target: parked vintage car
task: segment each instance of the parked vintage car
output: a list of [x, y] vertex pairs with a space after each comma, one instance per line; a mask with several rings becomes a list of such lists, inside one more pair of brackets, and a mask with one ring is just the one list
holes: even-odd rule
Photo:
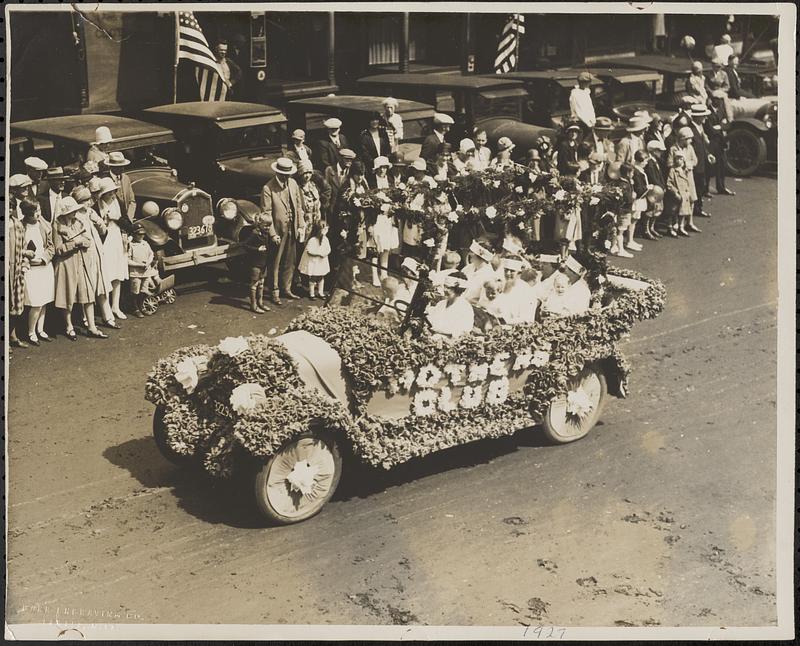
[[[338, 117], [343, 122], [342, 131], [349, 141], [357, 142], [360, 134], [368, 125], [370, 115], [375, 112], [383, 112], [382, 102], [385, 97], [371, 96], [339, 95], [294, 100], [287, 104], [287, 116], [290, 130], [300, 128], [306, 132], [307, 142], [311, 143], [325, 136], [327, 132], [322, 122], [331, 117]], [[404, 140], [398, 149], [408, 163], [419, 157], [422, 141], [431, 132], [434, 110], [432, 105], [399, 98], [397, 112], [403, 119]]]
[[521, 81], [500, 77], [487, 77], [471, 75], [439, 74], [403, 74], [397, 73], [367, 76], [358, 80], [357, 85], [360, 90], [374, 94], [389, 95], [423, 102], [433, 105], [437, 112], [449, 113], [457, 123], [453, 129], [452, 140], [457, 143], [461, 137], [471, 136], [475, 127], [486, 130], [489, 141], [493, 146], [502, 136], [509, 137], [516, 145], [513, 155], [517, 159], [523, 158], [527, 149], [532, 148], [541, 135], [553, 138], [556, 133], [552, 128], [523, 123], [524, 103], [528, 95]]
[[136, 221], [143, 223], [148, 240], [157, 252], [163, 270], [169, 271], [222, 260], [238, 254], [240, 250], [219, 232], [220, 218], [215, 218], [211, 195], [194, 184], [180, 182], [176, 172], [163, 162], [174, 155], [175, 137], [170, 129], [139, 120], [116, 116], [87, 114], [56, 117], [11, 123], [12, 137], [23, 137], [30, 142], [29, 146], [50, 163], [65, 166], [84, 159], [95, 138], [95, 129], [101, 126], [109, 127], [114, 139], [97, 147], [104, 152], [121, 151], [132, 163], [126, 168], [137, 202]]
[[239, 474], [250, 479], [261, 514], [276, 524], [296, 523], [317, 514], [334, 493], [342, 472], [342, 458], [346, 453], [373, 467], [389, 468], [412, 459], [474, 440], [504, 436], [540, 424], [546, 437], [554, 443], [569, 443], [584, 437], [599, 420], [608, 394], [625, 397], [628, 365], [616, 346], [635, 321], [655, 317], [662, 309], [665, 293], [661, 284], [630, 271], [613, 268], [603, 272], [603, 296], [588, 313], [564, 317], [546, 315], [538, 322], [478, 330], [448, 342], [428, 331], [423, 313], [432, 293], [425, 268], [421, 268], [419, 283], [399, 275], [413, 294], [407, 309], [397, 306], [397, 318], [375, 314], [384, 307], [380, 290], [372, 286], [370, 264], [353, 259], [343, 264], [327, 307], [313, 308], [294, 320], [280, 336], [229, 337], [214, 347], [203, 345], [181, 348], [157, 363], [147, 379], [145, 397], [156, 406], [153, 429], [157, 445], [168, 460], [184, 465], [201, 464], [214, 476]]
[[[743, 176], [753, 175], [766, 161], [777, 161], [777, 96], [763, 95], [759, 97], [732, 99], [733, 117], [728, 131], [731, 148], [728, 157], [728, 170], [732, 175]], [[658, 72], [664, 77], [656, 95], [656, 109], [674, 109], [686, 94], [685, 81], [691, 70], [691, 61], [684, 57], [671, 57], [656, 55], [644, 55], [633, 58], [616, 58], [606, 59], [602, 62], [609, 67], [629, 67]], [[710, 72], [710, 64], [704, 61], [704, 72]]]

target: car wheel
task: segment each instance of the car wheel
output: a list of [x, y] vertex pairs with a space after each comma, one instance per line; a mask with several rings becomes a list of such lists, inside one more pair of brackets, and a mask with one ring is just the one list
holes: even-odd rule
[[726, 165], [729, 174], [741, 177], [746, 177], [754, 174], [766, 160], [767, 154], [767, 144], [763, 137], [748, 128], [739, 128], [731, 129], [728, 136], [729, 147], [726, 158]]
[[168, 439], [165, 425], [163, 420], [165, 411], [163, 406], [158, 406], [155, 411], [153, 419], [153, 433], [156, 444], [160, 452], [167, 460], [176, 465], [181, 466], [185, 466], [193, 462], [192, 457], [180, 454], [171, 448]]
[[543, 418], [543, 429], [547, 438], [556, 443], [569, 443], [584, 437], [598, 421], [607, 396], [607, 382], [604, 374], [595, 364], [589, 364], [568, 383], [568, 392], [550, 402]]
[[162, 301], [168, 304], [173, 304], [176, 300], [177, 294], [174, 288], [169, 288], [163, 292], [162, 297]]
[[272, 522], [284, 525], [300, 522], [317, 514], [333, 495], [338, 485], [342, 470], [342, 460], [338, 445], [333, 436], [322, 431], [310, 431], [295, 438], [286, 444], [259, 469], [255, 476], [255, 492], [257, 503], [262, 513]]
[[147, 295], [142, 302], [141, 307], [142, 312], [149, 315], [153, 314], [157, 311], [159, 303], [158, 297], [154, 295]]

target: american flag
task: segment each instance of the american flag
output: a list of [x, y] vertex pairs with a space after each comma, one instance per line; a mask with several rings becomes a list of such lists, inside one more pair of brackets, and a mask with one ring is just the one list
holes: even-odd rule
[[200, 101], [224, 101], [228, 90], [228, 83], [224, 78], [222, 70], [210, 48], [200, 26], [192, 12], [178, 12], [177, 21], [177, 58], [178, 62], [183, 59], [191, 61], [196, 65], [195, 74], [199, 86]]
[[498, 48], [498, 52], [494, 62], [495, 73], [499, 74], [511, 71], [516, 70], [517, 60], [517, 54], [520, 36], [525, 33], [524, 20], [524, 14], [511, 14], [508, 19], [503, 29]]

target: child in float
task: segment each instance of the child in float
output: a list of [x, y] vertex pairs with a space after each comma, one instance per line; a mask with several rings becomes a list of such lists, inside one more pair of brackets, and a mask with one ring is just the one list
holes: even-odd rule
[[668, 173], [667, 188], [672, 194], [678, 204], [677, 213], [677, 219], [670, 228], [671, 234], [674, 238], [679, 233], [684, 236], [690, 236], [686, 229], [687, 218], [691, 215], [694, 204], [692, 198], [692, 182], [683, 152], [679, 150], [674, 150], [672, 156], [672, 166]]
[[570, 312], [566, 304], [566, 294], [569, 287], [569, 278], [564, 274], [559, 272], [554, 275], [553, 286], [553, 290], [542, 305], [543, 310], [558, 316], [567, 316]]
[[253, 227], [242, 243], [246, 251], [246, 261], [249, 273], [250, 301], [250, 308], [252, 312], [259, 314], [270, 311], [269, 307], [264, 304], [264, 287], [269, 260], [268, 251], [270, 238], [275, 241], [278, 236], [274, 230], [272, 217], [264, 213], [258, 213], [254, 219]]
[[502, 307], [502, 300], [498, 302], [498, 297], [503, 293], [505, 285], [505, 280], [503, 276], [495, 274], [481, 286], [481, 291], [477, 303], [478, 306], [482, 308], [495, 317], [501, 320], [503, 312]]
[[384, 303], [377, 312], [378, 315], [395, 322], [399, 322], [411, 301], [412, 295], [408, 290], [404, 283], [392, 276], [386, 275], [381, 282]]
[[465, 298], [471, 302], [477, 302], [481, 295], [483, 289], [486, 282], [492, 279], [496, 276], [496, 271], [491, 263], [494, 258], [494, 253], [476, 241], [473, 241], [469, 248], [469, 262], [462, 270], [467, 278], [467, 289], [465, 293]]
[[324, 284], [325, 277], [330, 271], [329, 256], [331, 252], [331, 247], [327, 235], [329, 228], [326, 221], [322, 220], [314, 223], [312, 227], [311, 235], [307, 243], [299, 264], [299, 272], [308, 278], [309, 296], [312, 300], [316, 298], [325, 299]]
[[134, 317], [143, 318], [144, 314], [142, 308], [144, 300], [148, 294], [157, 292], [161, 280], [156, 265], [155, 256], [150, 245], [146, 240], [144, 227], [140, 223], [134, 226], [132, 234], [133, 238], [128, 247], [128, 261], [129, 283], [134, 309]]
[[538, 299], [533, 288], [519, 277], [525, 268], [522, 258], [518, 256], [510, 256], [503, 259], [502, 263], [505, 280], [503, 293], [497, 297], [500, 318], [507, 324], [532, 323], [534, 322], [538, 305]]
[[447, 251], [442, 258], [442, 266], [440, 270], [430, 272], [429, 277], [433, 286], [440, 290], [444, 285], [447, 277], [454, 273], [457, 270], [461, 260], [460, 255], [454, 251]]

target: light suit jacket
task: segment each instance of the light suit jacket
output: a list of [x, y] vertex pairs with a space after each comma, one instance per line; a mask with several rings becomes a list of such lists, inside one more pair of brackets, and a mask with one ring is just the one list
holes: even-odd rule
[[292, 208], [295, 212], [293, 231], [295, 237], [299, 242], [304, 236], [306, 227], [304, 209], [304, 201], [299, 187], [294, 179], [290, 177], [287, 180], [287, 188], [282, 188], [277, 178], [273, 177], [263, 186], [261, 198], [261, 210], [272, 218], [274, 231], [281, 239], [287, 234], [292, 217]]

